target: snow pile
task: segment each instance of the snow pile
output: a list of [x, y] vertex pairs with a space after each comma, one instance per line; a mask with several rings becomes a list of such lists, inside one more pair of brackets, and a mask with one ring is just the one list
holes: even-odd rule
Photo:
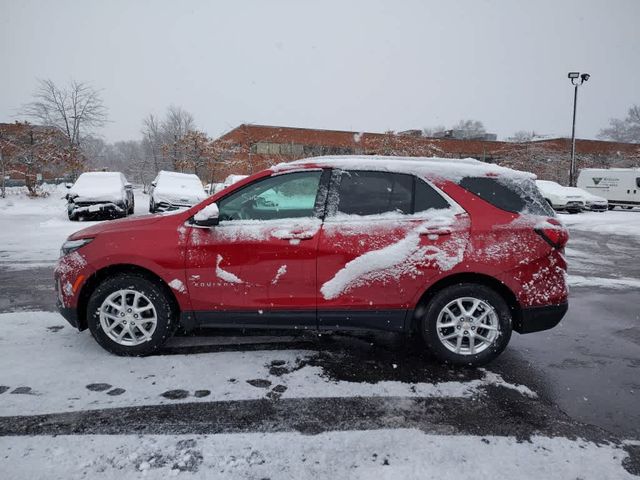
[[640, 289], [640, 279], [628, 278], [625, 277], [619, 278], [589, 277], [578, 275], [567, 275], [567, 281], [570, 286], [577, 287], [595, 287], [617, 289]]
[[[258, 379], [271, 386], [282, 385], [286, 388], [281, 398], [383, 397], [430, 398], [473, 398], [483, 394], [488, 386], [512, 389], [529, 398], [536, 394], [524, 386], [508, 383], [499, 375], [484, 369], [480, 378], [469, 380], [459, 379], [437, 383], [422, 382], [382, 381], [371, 383], [328, 379], [322, 367], [309, 365], [308, 360], [315, 357], [316, 352], [309, 350], [224, 351], [196, 354], [156, 355], [142, 358], [114, 356], [103, 350], [87, 332], [77, 333], [58, 313], [40, 312], [0, 314], [3, 332], [0, 338], [0, 384], [10, 389], [4, 394], [0, 394], [0, 412], [4, 415], [29, 415], [80, 410], [165, 404], [179, 402], [201, 402], [269, 399], [270, 388], [257, 388], [249, 382]], [[224, 337], [205, 337], [196, 339], [172, 338], [167, 345], [178, 345], [193, 341], [200, 345], [216, 345], [238, 341]], [[162, 396], [166, 391], [184, 390], [185, 395], [178, 400]], [[287, 371], [283, 374], [272, 373], [270, 365], [276, 361]], [[21, 395], [9, 393], [18, 387], [28, 387], [30, 393]], [[91, 365], [91, 368], [76, 369], [69, 375], [69, 365]], [[192, 395], [197, 390], [208, 390], [210, 395], [200, 398]], [[104, 390], [91, 389], [90, 385], [105, 385]], [[260, 337], [260, 343], [269, 343], [269, 337]], [[113, 394], [106, 394], [112, 389], [119, 389]]]
[[218, 278], [227, 283], [241, 284], [244, 282], [242, 280], [232, 273], [225, 270], [220, 267], [221, 262], [223, 261], [222, 255], [218, 254], [216, 264], [216, 274]]
[[640, 236], [640, 211], [625, 211], [613, 210], [615, 211], [597, 212], [587, 212], [575, 215], [563, 214], [559, 215], [565, 225], [571, 230], [577, 230], [604, 234], [615, 235]]
[[350, 170], [384, 171], [424, 175], [448, 179], [456, 182], [467, 176], [500, 176], [512, 178], [535, 179], [533, 174], [479, 161], [471, 158], [459, 159], [429, 157], [367, 156], [327, 156], [304, 159], [291, 162], [278, 164], [271, 168], [275, 172], [286, 171], [304, 166], [335, 168]]
[[453, 227], [454, 219], [453, 212], [448, 210], [439, 210], [430, 218], [408, 232], [405, 237], [394, 243], [379, 249], [369, 251], [350, 261], [329, 280], [323, 284], [320, 290], [324, 298], [328, 300], [335, 299], [355, 287], [367, 284], [373, 281], [397, 281], [404, 275], [416, 276], [421, 274], [421, 267], [433, 263], [442, 271], [448, 271], [462, 261], [467, 242], [466, 236], [446, 242], [447, 251], [435, 245], [422, 245], [421, 236], [427, 234], [432, 241], [440, 229], [444, 229], [450, 232]]
[[[59, 256], [61, 245], [69, 235], [79, 230], [96, 224], [98, 222], [72, 222], [67, 217], [66, 201], [64, 196], [68, 190], [62, 185], [45, 185], [42, 189], [50, 194], [45, 197], [29, 198], [24, 188], [11, 188], [6, 198], [0, 198], [0, 267], [16, 270], [28, 268], [53, 266]], [[148, 196], [138, 190], [134, 190], [136, 215], [145, 213], [148, 206]]]
[[513, 437], [461, 435], [435, 435], [415, 429], [402, 428], [377, 430], [333, 431], [310, 436], [295, 432], [255, 433], [231, 433], [208, 435], [96, 435], [20, 436], [3, 437], [7, 447], [0, 462], [4, 478], [85, 478], [108, 480], [127, 478], [142, 478], [164, 480], [170, 477], [197, 479], [226, 478], [262, 478], [308, 480], [351, 478], [356, 479], [421, 479], [458, 480], [484, 478], [499, 479], [570, 479], [593, 480], [611, 479], [626, 480], [638, 479], [621, 466], [628, 455], [621, 445], [598, 444], [580, 439], [554, 438], [534, 436], [525, 442]]

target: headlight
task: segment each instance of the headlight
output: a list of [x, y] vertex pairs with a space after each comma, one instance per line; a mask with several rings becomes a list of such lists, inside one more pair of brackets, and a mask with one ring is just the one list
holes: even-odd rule
[[61, 256], [69, 254], [77, 250], [83, 246], [91, 242], [94, 238], [85, 238], [83, 239], [73, 240], [69, 240], [65, 241], [61, 248]]

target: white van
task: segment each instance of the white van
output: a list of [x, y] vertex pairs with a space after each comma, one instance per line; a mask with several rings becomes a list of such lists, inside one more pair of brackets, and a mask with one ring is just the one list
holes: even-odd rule
[[608, 200], [610, 209], [616, 206], [631, 208], [635, 206], [640, 206], [640, 168], [617, 168], [613, 169], [582, 169], [578, 177], [577, 186], [582, 189]]

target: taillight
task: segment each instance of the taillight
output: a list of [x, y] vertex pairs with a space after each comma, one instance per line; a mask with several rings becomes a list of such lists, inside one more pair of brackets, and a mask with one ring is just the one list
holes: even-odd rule
[[548, 219], [544, 224], [539, 226], [534, 229], [536, 233], [542, 237], [548, 244], [557, 249], [561, 249], [567, 244], [569, 237], [567, 230], [562, 226], [558, 220], [554, 219]]

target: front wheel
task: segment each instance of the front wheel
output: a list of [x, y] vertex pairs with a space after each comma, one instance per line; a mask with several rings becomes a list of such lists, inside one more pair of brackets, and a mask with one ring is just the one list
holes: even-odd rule
[[166, 291], [160, 283], [137, 273], [128, 273], [114, 276], [102, 282], [91, 295], [87, 308], [88, 326], [93, 336], [102, 347], [114, 354], [124, 356], [141, 356], [150, 354], [158, 350], [173, 333], [177, 318], [177, 313]]
[[489, 287], [477, 284], [460, 284], [447, 287], [436, 293], [426, 307], [419, 321], [422, 338], [431, 352], [441, 361], [455, 365], [481, 366], [493, 360], [506, 348], [512, 334], [512, 318], [510, 310], [503, 297]]

